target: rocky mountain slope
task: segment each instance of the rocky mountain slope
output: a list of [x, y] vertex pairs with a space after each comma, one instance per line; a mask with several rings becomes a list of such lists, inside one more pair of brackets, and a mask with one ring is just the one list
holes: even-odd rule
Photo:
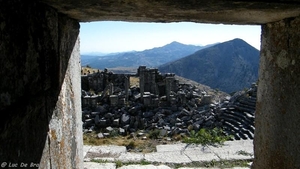
[[163, 65], [158, 67], [159, 71], [163, 73], [169, 72], [195, 81], [202, 84], [210, 86], [212, 88], [221, 90], [225, 92], [229, 93], [241, 90], [249, 86], [258, 79], [259, 51], [241, 39], [234, 39], [229, 41], [212, 46], [196, 52], [188, 56], [169, 63]]
[[106, 68], [125, 67], [134, 67], [136, 68], [141, 65], [144, 65], [148, 67], [156, 67], [162, 64], [173, 61], [191, 54], [195, 52], [211, 45], [205, 46], [186, 45], [178, 42], [173, 42], [164, 46], [151, 49], [137, 52], [136, 51], [130, 52], [120, 53], [103, 56], [95, 56], [81, 55], [81, 62], [82, 66], [88, 65], [94, 68], [102, 69]]

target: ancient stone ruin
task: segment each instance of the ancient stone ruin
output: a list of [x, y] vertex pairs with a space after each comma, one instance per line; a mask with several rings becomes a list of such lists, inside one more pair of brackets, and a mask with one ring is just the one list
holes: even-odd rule
[[[206, 91], [198, 89], [194, 85], [182, 83], [176, 78], [174, 74], [160, 74], [157, 69], [151, 69], [144, 66], [140, 66], [137, 71], [137, 75], [115, 74], [105, 71], [82, 76], [83, 87], [82, 94], [82, 112], [84, 132], [90, 132], [94, 130], [101, 131], [99, 137], [107, 136], [114, 131], [124, 135], [141, 130], [147, 132], [155, 129], [160, 130], [161, 135], [171, 137], [180, 134], [189, 134], [190, 129], [198, 131], [202, 128], [211, 128], [218, 127], [223, 129], [229, 135], [233, 135], [235, 139], [253, 139], [254, 127], [253, 123], [254, 117], [256, 94], [256, 87], [254, 84], [249, 91], [238, 92], [232, 97], [228, 97], [218, 100], [211, 95], [208, 95]], [[129, 81], [130, 77], [139, 77], [139, 86], [129, 86]], [[92, 90], [98, 93], [92, 92], [87, 92]]]

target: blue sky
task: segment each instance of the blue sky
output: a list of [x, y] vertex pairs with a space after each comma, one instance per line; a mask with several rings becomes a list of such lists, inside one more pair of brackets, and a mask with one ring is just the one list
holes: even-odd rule
[[241, 38], [254, 47], [258, 49], [260, 48], [260, 38], [261, 30], [260, 26], [240, 25], [207, 24], [193, 23], [189, 22], [167, 23], [145, 23], [106, 21], [100, 22], [80, 23], [81, 26], [80, 31], [80, 49], [82, 54], [94, 52], [111, 53], [117, 52], [132, 51], [132, 50], [139, 51], [155, 47], [159, 47], [175, 41], [185, 44], [204, 45], [231, 40], [235, 38]]

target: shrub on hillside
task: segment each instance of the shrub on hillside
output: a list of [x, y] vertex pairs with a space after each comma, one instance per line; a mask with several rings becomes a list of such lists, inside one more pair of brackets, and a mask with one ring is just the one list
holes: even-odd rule
[[223, 130], [219, 128], [209, 129], [202, 128], [197, 132], [193, 130], [190, 132], [190, 136], [183, 139], [184, 144], [185, 143], [189, 143], [200, 144], [204, 146], [209, 145], [221, 145], [226, 141], [231, 139], [231, 136], [228, 136], [224, 134]]

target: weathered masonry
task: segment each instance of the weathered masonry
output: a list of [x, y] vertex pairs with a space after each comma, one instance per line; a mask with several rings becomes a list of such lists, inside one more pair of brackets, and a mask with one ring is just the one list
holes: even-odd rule
[[269, 168], [278, 169], [300, 168], [300, 132], [299, 128], [300, 114], [300, 19], [300, 0], [293, 0], [285, 1], [281, 0], [271, 1], [213, 0], [209, 1], [199, 0], [159, 0], [117, 0], [33, 0], [29, 1], [13, 0], [0, 0], [0, 95], [0, 162], [23, 163], [34, 164], [42, 168], [82, 168], [82, 135], [80, 91], [79, 28], [79, 22], [84, 22], [110, 20], [116, 20], [142, 22], [167, 22], [188, 21], [202, 23], [249, 24], [262, 25], [260, 68], [254, 142], [255, 157], [253, 167], [262, 169]]

